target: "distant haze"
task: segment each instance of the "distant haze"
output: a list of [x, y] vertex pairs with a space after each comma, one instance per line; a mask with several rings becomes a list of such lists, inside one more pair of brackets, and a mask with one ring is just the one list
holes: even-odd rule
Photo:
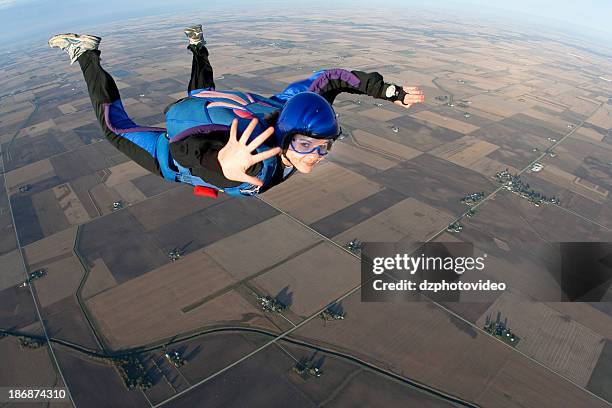
[[[85, 27], [89, 24], [99, 24], [123, 19], [185, 11], [204, 12], [208, 11], [214, 14], [215, 10], [230, 10], [235, 7], [245, 8], [270, 9], [272, 15], [282, 15], [284, 11], [297, 5], [321, 9], [322, 18], [325, 18], [325, 5], [330, 5], [328, 1], [313, 0], [308, 2], [289, 0], [283, 2], [277, 1], [248, 1], [240, 0], [206, 1], [197, 6], [191, 1], [136, 0], [132, 1], [109, 0], [97, 1], [69, 0], [63, 1], [21, 0], [0, 0], [0, 45], [5, 46], [26, 40], [39, 41], [57, 32], [76, 31]], [[362, 4], [382, 10], [386, 4], [395, 7], [447, 10], [453, 15], [460, 13], [470, 16], [480, 15], [485, 12], [503, 19], [511, 23], [513, 19], [531, 19], [531, 23], [538, 23], [538, 16], [549, 25], [555, 25], [566, 32], [586, 34], [591, 38], [599, 38], [604, 43], [612, 39], [612, 0], [511, 0], [498, 1], [492, 0], [442, 0], [433, 2], [421, 0], [392, 0], [373, 3], [360, 0], [354, 1], [333, 1], [334, 9], [346, 5], [349, 16]]]

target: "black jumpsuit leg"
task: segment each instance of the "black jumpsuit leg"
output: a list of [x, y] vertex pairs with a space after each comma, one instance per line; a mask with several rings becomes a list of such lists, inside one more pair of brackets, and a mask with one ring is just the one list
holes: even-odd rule
[[[154, 174], [161, 175], [160, 169], [156, 159], [144, 149], [127, 138], [122, 134], [115, 133], [108, 126], [105, 114], [108, 108], [107, 105], [112, 103], [120, 99], [120, 95], [115, 82], [111, 76], [100, 65], [100, 50], [90, 50], [82, 54], [78, 59], [79, 64], [83, 73], [84, 77], [95, 114], [107, 140], [112, 144], [120, 151], [138, 164]], [[125, 126], [126, 128], [136, 126], [125, 114], [126, 120], [129, 124]]]
[[190, 45], [187, 47], [193, 52], [191, 76], [188, 88], [188, 93], [195, 89], [210, 88], [214, 89], [215, 87], [213, 76], [213, 70], [208, 58], [209, 54], [207, 48], [202, 45], [198, 46]]

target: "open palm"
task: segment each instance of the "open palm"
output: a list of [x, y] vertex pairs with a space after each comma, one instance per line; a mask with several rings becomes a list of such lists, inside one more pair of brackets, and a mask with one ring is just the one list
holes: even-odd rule
[[419, 103], [423, 103], [425, 99], [423, 91], [417, 87], [405, 87], [401, 88], [406, 92], [406, 94], [403, 101], [398, 100], [394, 102], [396, 104], [405, 108], [410, 108], [414, 104]]
[[252, 120], [242, 134], [239, 139], [237, 138], [238, 128], [238, 120], [234, 119], [231, 124], [230, 135], [228, 142], [219, 152], [218, 156], [218, 160], [221, 166], [223, 174], [228, 180], [247, 182], [253, 185], [262, 187], [263, 181], [247, 174], [247, 170], [255, 164], [281, 153], [281, 149], [277, 147], [261, 153], [252, 154], [260, 145], [274, 133], [274, 128], [270, 127], [260, 134], [248, 144], [247, 143], [258, 122], [257, 118]]

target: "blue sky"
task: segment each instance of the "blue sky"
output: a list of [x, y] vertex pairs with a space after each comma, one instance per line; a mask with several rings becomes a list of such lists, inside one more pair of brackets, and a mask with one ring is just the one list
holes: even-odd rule
[[[177, 1], [161, 0], [99, 0], [95, 1], [73, 0], [0, 0], [0, 45], [5, 45], [9, 42], [30, 37], [37, 40], [57, 32], [75, 30], [88, 24], [102, 23], [126, 18], [192, 10], [196, 8], [211, 10], [241, 5], [246, 5], [259, 8], [272, 8], [279, 14], [293, 3], [310, 4], [323, 11], [327, 1], [317, 0], [303, 1], [289, 0], [282, 2], [274, 0], [262, 1], [229, 0], [219, 1], [206, 0], [198, 4], [188, 0]], [[468, 15], [482, 15], [483, 11], [493, 16], [498, 16], [511, 22], [512, 19], [523, 19], [529, 16], [542, 17], [568, 32], [583, 32], [592, 37], [599, 37], [605, 43], [609, 43], [604, 39], [612, 39], [612, 0], [439, 0], [433, 1], [417, 0], [389, 0], [375, 3], [376, 7], [383, 8], [385, 3], [403, 7], [432, 8], [431, 3], [438, 9], [464, 13]], [[343, 3], [354, 8], [356, 3], [375, 4], [365, 0], [340, 1], [333, 2], [335, 7]], [[539, 21], [532, 19], [532, 23]]]

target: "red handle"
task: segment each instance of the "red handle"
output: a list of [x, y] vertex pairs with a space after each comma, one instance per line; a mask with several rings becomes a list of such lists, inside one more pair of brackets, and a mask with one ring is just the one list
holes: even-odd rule
[[209, 187], [203, 186], [195, 186], [194, 189], [194, 195], [197, 196], [216, 198], [218, 197], [218, 191], [215, 189]]

